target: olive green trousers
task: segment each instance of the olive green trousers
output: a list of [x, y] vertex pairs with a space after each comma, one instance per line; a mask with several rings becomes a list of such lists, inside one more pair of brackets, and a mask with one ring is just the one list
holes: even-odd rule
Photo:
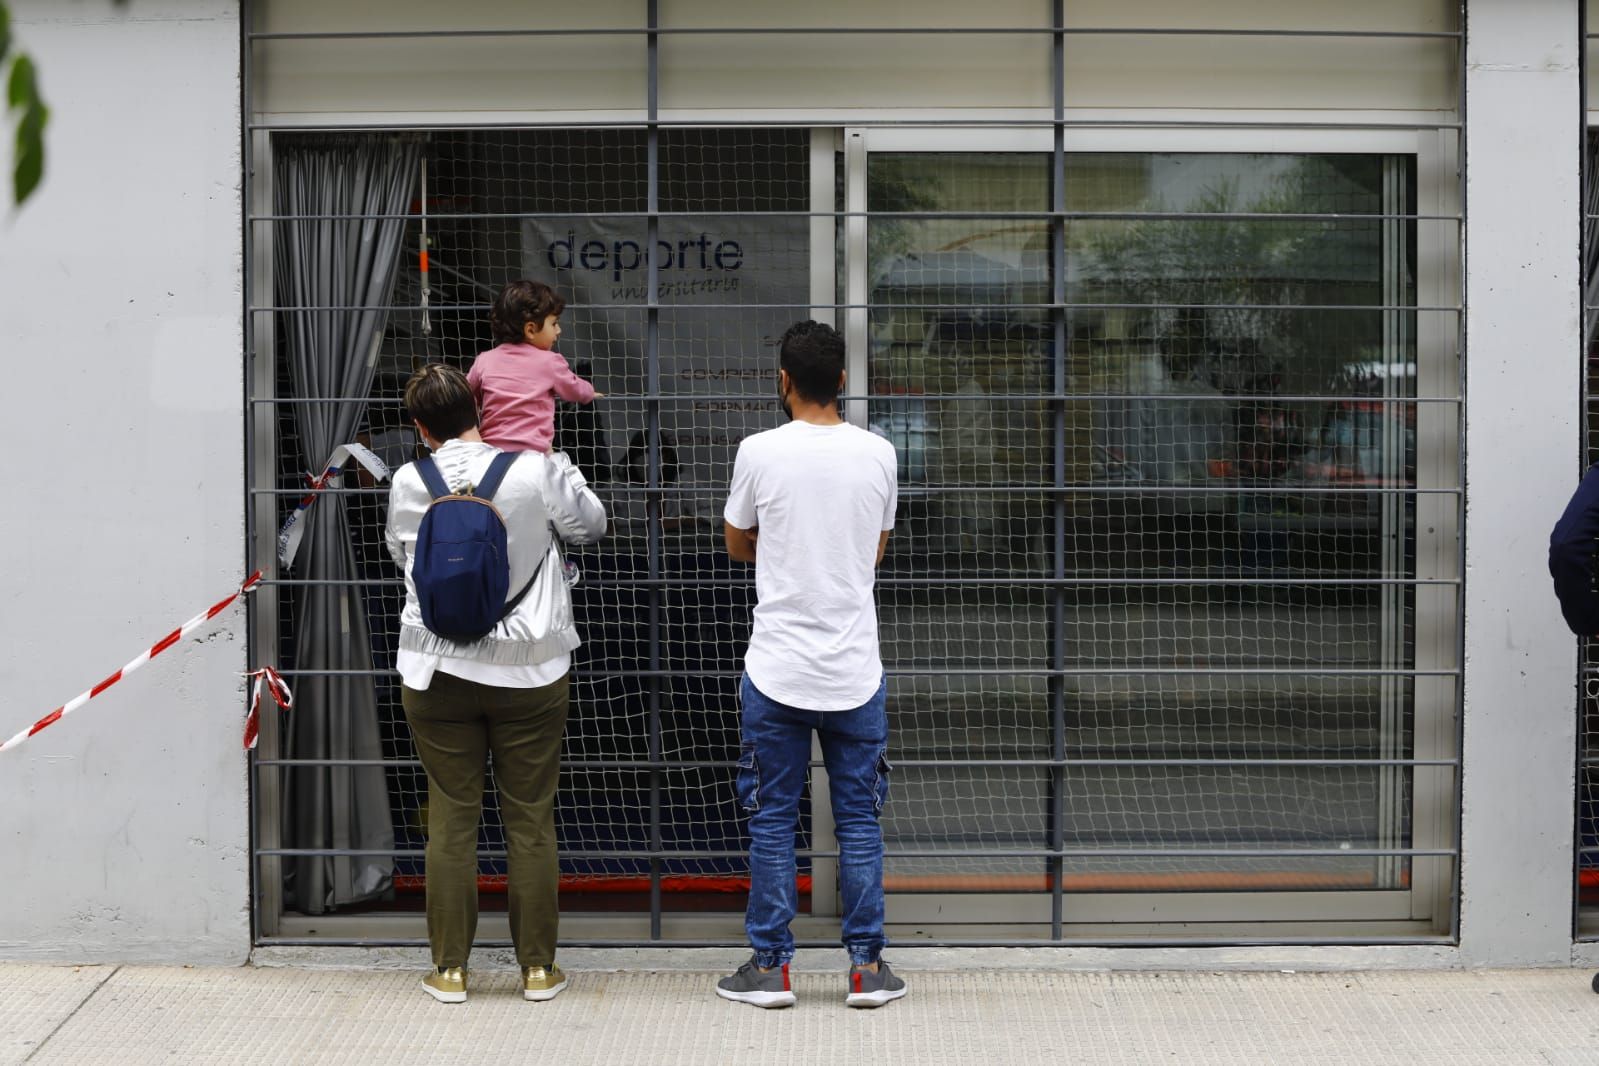
[[435, 967], [466, 966], [478, 921], [478, 865], [476, 850], [488, 759], [492, 756], [508, 850], [508, 905], [511, 936], [520, 966], [550, 966], [554, 961], [558, 929], [558, 863], [554, 811], [562, 737], [569, 706], [569, 676], [542, 688], [501, 688], [459, 678], [436, 671], [427, 690], [402, 689], [402, 702], [428, 781], [427, 841], [425, 858], [427, 928]]

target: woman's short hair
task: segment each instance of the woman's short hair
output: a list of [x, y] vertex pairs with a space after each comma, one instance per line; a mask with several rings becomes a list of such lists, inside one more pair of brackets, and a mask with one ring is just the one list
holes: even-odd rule
[[457, 437], [478, 425], [478, 415], [474, 397], [465, 375], [453, 367], [440, 363], [428, 363], [416, 370], [407, 382], [404, 398], [410, 419], [423, 425], [434, 439], [441, 442]]
[[496, 344], [516, 344], [525, 342], [525, 326], [530, 322], [540, 329], [548, 317], [561, 315], [565, 305], [563, 298], [546, 284], [528, 279], [519, 279], [506, 284], [494, 302], [490, 315], [490, 325]]

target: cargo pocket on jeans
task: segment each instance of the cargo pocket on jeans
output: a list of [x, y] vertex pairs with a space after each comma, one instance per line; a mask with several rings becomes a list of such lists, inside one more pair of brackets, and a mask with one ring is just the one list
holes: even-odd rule
[[744, 742], [741, 746], [736, 775], [736, 791], [739, 804], [745, 811], [753, 813], [759, 808], [759, 798], [760, 777], [756, 754], [755, 745], [751, 742]]
[[879, 752], [876, 762], [874, 788], [875, 813], [880, 816], [888, 795], [890, 772], [892, 768], [887, 756], [885, 748]]

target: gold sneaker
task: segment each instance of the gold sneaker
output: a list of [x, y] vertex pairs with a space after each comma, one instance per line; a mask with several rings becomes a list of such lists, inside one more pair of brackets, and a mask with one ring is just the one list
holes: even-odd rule
[[466, 973], [463, 967], [451, 967], [443, 969], [436, 969], [425, 976], [422, 983], [425, 991], [438, 1001], [444, 1003], [462, 1003], [466, 1001]]
[[548, 967], [527, 967], [522, 970], [524, 998], [529, 1001], [547, 1001], [554, 998], [567, 986], [567, 978], [558, 966], [553, 964]]

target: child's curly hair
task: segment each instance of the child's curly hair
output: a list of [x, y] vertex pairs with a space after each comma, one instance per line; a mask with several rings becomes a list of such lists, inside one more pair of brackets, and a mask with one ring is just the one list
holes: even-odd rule
[[525, 338], [525, 325], [531, 322], [540, 328], [549, 316], [560, 315], [566, 303], [549, 285], [528, 279], [519, 279], [505, 285], [496, 299], [490, 314], [490, 325], [496, 343], [503, 344], [523, 343]]

